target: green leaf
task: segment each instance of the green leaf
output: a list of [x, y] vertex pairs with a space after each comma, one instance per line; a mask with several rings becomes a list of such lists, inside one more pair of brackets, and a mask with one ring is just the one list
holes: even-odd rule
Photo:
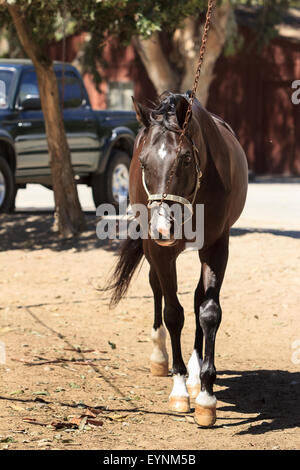
[[8, 437], [1, 439], [0, 438], [0, 443], [12, 443], [17, 442], [13, 437], [9, 436]]
[[68, 384], [70, 385], [69, 386], [73, 389], [80, 389], [81, 388], [80, 385], [77, 384], [73, 382], [72, 382]]

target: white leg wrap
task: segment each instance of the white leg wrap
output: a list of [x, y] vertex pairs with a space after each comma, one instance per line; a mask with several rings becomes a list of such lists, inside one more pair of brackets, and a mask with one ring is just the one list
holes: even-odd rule
[[186, 387], [185, 378], [183, 375], [178, 374], [173, 376], [173, 387], [170, 397], [174, 396], [175, 397], [189, 397], [189, 395]]
[[189, 375], [187, 381], [187, 385], [188, 385], [192, 387], [196, 385], [200, 384], [200, 375], [201, 361], [198, 354], [196, 350], [194, 350], [191, 356], [187, 366], [188, 371]]
[[196, 399], [196, 404], [197, 404], [205, 408], [215, 408], [216, 406], [217, 401], [215, 395], [210, 395], [205, 391], [201, 391], [198, 395]]
[[155, 363], [161, 363], [168, 362], [168, 356], [166, 348], [166, 331], [163, 325], [161, 325], [156, 331], [153, 327], [151, 333], [151, 338], [153, 342], [153, 349], [152, 353], [149, 360]]

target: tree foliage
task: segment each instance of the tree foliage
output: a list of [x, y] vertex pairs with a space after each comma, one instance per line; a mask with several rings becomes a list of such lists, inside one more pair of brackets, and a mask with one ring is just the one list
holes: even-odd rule
[[47, 136], [49, 160], [51, 172], [55, 203], [55, 221], [54, 226], [59, 235], [64, 238], [76, 235], [84, 229], [85, 223], [76, 188], [71, 160], [71, 156], [63, 123], [63, 116], [61, 110], [58, 85], [51, 58], [48, 57], [45, 46], [55, 33], [57, 20], [60, 12], [53, 9], [55, 5], [61, 6], [60, 2], [47, 3], [42, 1], [26, 0], [1, 0], [0, 6], [4, 9], [1, 19], [7, 23], [12, 22], [20, 42], [33, 63], [36, 71], [40, 94], [41, 106], [44, 116], [45, 128]]
[[[7, 3], [17, 3], [22, 10], [27, 12], [27, 17], [35, 39], [40, 44], [45, 45], [52, 41], [61, 39], [64, 34], [71, 34], [77, 31], [86, 31], [90, 33], [90, 39], [86, 46], [83, 63], [84, 70], [92, 73], [97, 84], [101, 80], [96, 63], [102, 60], [102, 49], [108, 39], [115, 36], [123, 44], [129, 44], [133, 36], [138, 35], [148, 39], [153, 33], [162, 31], [172, 33], [175, 29], [181, 26], [186, 17], [204, 14], [207, 7], [207, 0], [75, 0], [7, 0]], [[240, 6], [253, 6], [257, 8], [257, 18], [255, 27], [257, 35], [257, 40], [261, 43], [266, 43], [276, 35], [275, 25], [279, 22], [283, 11], [291, 4], [290, 0], [216, 0], [217, 4], [228, 1], [232, 4], [233, 8]], [[240, 43], [236, 31], [228, 37], [226, 51], [232, 54]], [[11, 25], [11, 20], [6, 9], [2, 7], [0, 22], [0, 26]]]

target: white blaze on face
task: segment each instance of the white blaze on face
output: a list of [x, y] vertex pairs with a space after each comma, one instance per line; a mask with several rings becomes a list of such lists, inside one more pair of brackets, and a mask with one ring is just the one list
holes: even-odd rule
[[158, 154], [161, 159], [162, 159], [163, 161], [166, 156], [167, 152], [165, 147], [165, 143], [163, 143], [158, 151]]

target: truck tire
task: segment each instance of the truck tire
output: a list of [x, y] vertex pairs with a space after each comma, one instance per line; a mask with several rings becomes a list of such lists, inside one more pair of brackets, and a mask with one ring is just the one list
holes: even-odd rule
[[107, 170], [104, 175], [94, 175], [92, 182], [92, 190], [94, 202], [97, 208], [101, 203], [108, 203], [115, 206], [117, 213], [119, 213], [119, 197], [128, 200], [129, 176], [130, 161], [131, 162], [129, 155], [125, 151], [116, 150], [112, 152]]
[[4, 213], [13, 212], [14, 208], [16, 193], [16, 187], [13, 173], [10, 167], [4, 157], [0, 155], [0, 213]]

